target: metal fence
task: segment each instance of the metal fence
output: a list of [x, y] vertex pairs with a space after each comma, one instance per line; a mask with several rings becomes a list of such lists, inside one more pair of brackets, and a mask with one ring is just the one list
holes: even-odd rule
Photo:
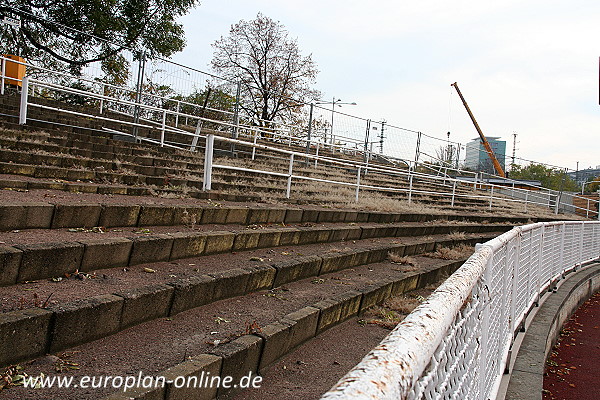
[[554, 222], [550, 223], [538, 223], [516, 228], [477, 247], [476, 252], [423, 303], [408, 316], [374, 349], [327, 393], [323, 396], [323, 400], [346, 399], [495, 399], [513, 340], [528, 313], [539, 301], [542, 294], [568, 273], [600, 257], [600, 222]]

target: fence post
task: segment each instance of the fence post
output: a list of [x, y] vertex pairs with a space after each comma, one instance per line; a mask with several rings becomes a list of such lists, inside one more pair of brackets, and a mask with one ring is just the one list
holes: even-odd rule
[[420, 146], [422, 133], [418, 131], [416, 147], [415, 152], [414, 167], [415, 171], [418, 165], [418, 164], [420, 153]]
[[[479, 366], [479, 389], [480, 393], [485, 393], [486, 372], [489, 367], [487, 360], [488, 360], [488, 352], [489, 348], [488, 343], [489, 323], [490, 317], [489, 307], [490, 299], [490, 294], [481, 293], [482, 297], [482, 311], [480, 349]], [[483, 284], [482, 293], [485, 287], [489, 293], [490, 282], [489, 284], [490, 266], [493, 255], [486, 261], [486, 265], [483, 272]], [[482, 244], [476, 244], [476, 251], [481, 248]]]
[[178, 99], [177, 101], [176, 113], [175, 120], [175, 127], [178, 127], [179, 116], [180, 110], [180, 105], [181, 103]]
[[136, 139], [139, 132], [138, 122], [139, 123], [141, 109], [140, 106], [142, 89], [145, 71], [146, 56], [144, 51], [140, 55], [140, 59], [138, 65], [138, 74], [136, 87], [136, 91], [134, 113], [134, 119], [133, 134]]
[[[510, 318], [510, 333], [514, 335], [516, 327], [515, 324], [517, 314], [516, 303], [519, 289], [518, 285], [520, 269], [520, 260], [519, 256], [521, 241], [521, 235], [516, 236], [518, 237], [512, 239], [509, 245], [508, 245], [511, 251], [507, 253], [511, 255], [512, 262], [511, 269], [513, 270], [508, 273], [512, 280], [511, 295]], [[505, 256], [505, 261], [509, 258]]]
[[207, 191], [211, 190], [212, 182], [212, 174], [214, 139], [214, 134], [208, 134], [206, 138], [205, 154], [204, 161], [203, 191]]
[[258, 135], [258, 131], [257, 129], [254, 133], [253, 144], [252, 150], [252, 154], [251, 158], [254, 162], [255, 159], [256, 151], [256, 146]]
[[20, 106], [19, 119], [19, 124], [22, 125], [26, 124], [27, 116], [28, 103], [29, 81], [29, 77], [25, 76], [22, 80], [22, 86]]
[[562, 222], [560, 226], [561, 228], [560, 249], [561, 249], [560, 253], [559, 262], [560, 273], [562, 274], [564, 270], [564, 253], [565, 235], [566, 225]]
[[317, 142], [316, 147], [316, 151], [315, 158], [316, 156], [314, 163], [314, 167], [317, 168], [318, 159], [319, 153], [319, 146], [320, 148], [319, 144], [321, 143]]
[[537, 260], [537, 271], [538, 269], [537, 278], [538, 276], [537, 283], [537, 293], [536, 306], [539, 306], [540, 301], [540, 297], [542, 282], [545, 282], [548, 277], [542, 277], [542, 266], [544, 243], [544, 239], [545, 225], [541, 225], [539, 229], [537, 230], [539, 239], [538, 251]]
[[[232, 128], [232, 139], [238, 139], [239, 119], [240, 102], [241, 92], [241, 81], [238, 81], [236, 91], [236, 101], [234, 109], [234, 122], [233, 120], [234, 125]], [[230, 149], [231, 153], [231, 156], [233, 156], [235, 151], [235, 143], [231, 143]]]
[[358, 202], [359, 198], [360, 182], [361, 175], [361, 171], [362, 167], [360, 166], [358, 166], [357, 177], [356, 185], [355, 198], [355, 202]]
[[558, 195], [555, 195], [555, 214], [558, 215], [559, 211], [560, 194], [556, 194]]
[[162, 121], [161, 131], [160, 146], [163, 147], [164, 147], [165, 138], [166, 120], [166, 110], [163, 110]]
[[102, 114], [104, 109], [104, 98], [103, 98], [105, 95], [105, 85], [103, 84], [101, 84], [101, 93], [100, 93], [103, 97], [100, 98], [100, 109], [99, 113]]
[[[312, 127], [313, 115], [314, 105], [312, 102], [310, 105], [309, 114], [309, 118], [307, 134], [306, 152], [307, 156], [310, 152], [310, 150], [312, 131]], [[309, 160], [308, 156], [306, 159], [306, 166], [308, 166]]]
[[583, 220], [580, 225], [580, 232], [579, 255], [579, 259], [577, 263], [578, 266], [582, 265], [583, 259], [584, 237], [585, 227]]
[[528, 199], [529, 193], [530, 192], [526, 191], [525, 196], [525, 212], [529, 211], [528, 210]]
[[409, 172], [409, 188], [408, 199], [408, 203], [411, 204], [412, 200], [412, 194], [413, 182], [413, 178], [414, 174], [411, 172]]
[[494, 186], [492, 185], [490, 185], [490, 195], [489, 208], [491, 211], [492, 207], [493, 198], [494, 190]]
[[590, 204], [590, 200], [588, 197], [587, 201], [586, 212], [586, 218], [589, 218], [589, 210]]
[[4, 95], [5, 87], [4, 89], [5, 83], [6, 63], [6, 58], [2, 57], [1, 66], [1, 79], [0, 94], [3, 95]]
[[453, 183], [452, 197], [451, 202], [451, 207], [454, 207], [455, 201], [455, 195], [457, 183], [455, 180]]
[[291, 188], [293, 169], [294, 158], [294, 154], [293, 152], [290, 156], [290, 160], [288, 172], [287, 188], [286, 193], [286, 198], [289, 199], [291, 194]]

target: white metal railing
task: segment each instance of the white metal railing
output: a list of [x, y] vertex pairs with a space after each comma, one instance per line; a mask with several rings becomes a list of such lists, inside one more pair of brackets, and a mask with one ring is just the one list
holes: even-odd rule
[[600, 222], [569, 222], [538, 223], [516, 228], [477, 247], [476, 252], [425, 301], [410, 314], [374, 349], [327, 393], [323, 396], [322, 400], [353, 399], [438, 399], [483, 400], [496, 398], [511, 346], [515, 336], [532, 307], [539, 302], [541, 295], [569, 272], [600, 257]]
[[[176, 121], [180, 118], [193, 118], [199, 121], [217, 124], [225, 130], [234, 129], [238, 132], [237, 139], [248, 139], [239, 143], [252, 146], [252, 161], [256, 158], [257, 149], [284, 154], [284, 158], [293, 153], [296, 158], [313, 159], [315, 169], [319, 162], [330, 168], [344, 168], [350, 166], [360, 170], [363, 174], [367, 172], [402, 178], [408, 182], [408, 188], [404, 188], [368, 185], [361, 184], [359, 176], [354, 184], [332, 180], [321, 180], [288, 172], [288, 188], [291, 180], [316, 180], [329, 183], [354, 186], [358, 195], [360, 189], [394, 192], [406, 192], [409, 203], [413, 198], [413, 194], [443, 196], [449, 198], [453, 207], [457, 198], [487, 199], [490, 210], [498, 200], [524, 204], [526, 212], [529, 205], [536, 205], [552, 208], [557, 214], [560, 206], [564, 208], [569, 206], [572, 211], [580, 210], [589, 217], [590, 211], [598, 201], [587, 199], [587, 208], [576, 207], [572, 205], [561, 205], [561, 193], [549, 191], [545, 193], [523, 189], [492, 184], [475, 179], [471, 181], [450, 177], [447, 172], [454, 169], [443, 167], [444, 172], [441, 176], [430, 174], [416, 172], [414, 167], [407, 169], [392, 166], [368, 165], [373, 154], [369, 150], [356, 148], [350, 149], [344, 145], [327, 144], [275, 130], [267, 131], [260, 127], [243, 125], [226, 121], [211, 119], [123, 99], [63, 86], [52, 82], [45, 82], [26, 77], [22, 81], [22, 86], [19, 122], [23, 125], [27, 120], [27, 110], [29, 106], [59, 111], [107, 122], [117, 122], [135, 127], [159, 131], [160, 138], [156, 140], [149, 138], [136, 138], [165, 147], [172, 147], [196, 151], [198, 139], [207, 137], [201, 134], [201, 122], [194, 133], [167, 124], [167, 116]], [[40, 88], [87, 97], [101, 103], [101, 107], [106, 108], [108, 103], [139, 108], [160, 116], [157, 121], [139, 117], [138, 122], [111, 118], [106, 115], [97, 115], [46, 106], [28, 101], [31, 83]], [[363, 155], [364, 162], [355, 162], [319, 155], [320, 148], [325, 147], [343, 153], [350, 150], [356, 155]], [[306, 153], [286, 151], [259, 143], [259, 139], [268, 142], [274, 140], [291, 145], [293, 141], [307, 147]], [[419, 181], [448, 188], [444, 191], [436, 190], [419, 190], [414, 187]], [[191, 142], [167, 142], [164, 136], [168, 133], [178, 135], [182, 138], [191, 138]], [[462, 193], [456, 189], [461, 185], [480, 189], [479, 193]], [[278, 177], [282, 174], [262, 170], [261, 172]], [[232, 169], [234, 168], [215, 164], [215, 168]], [[310, 155], [308, 149], [314, 149], [315, 155]], [[230, 139], [231, 144], [237, 143], [234, 139]], [[228, 140], [217, 136], [217, 140]], [[290, 192], [289, 188], [286, 193], [289, 198]], [[503, 196], [497, 196], [502, 190]], [[290, 171], [294, 168], [291, 162]], [[258, 171], [254, 169], [247, 172]]]

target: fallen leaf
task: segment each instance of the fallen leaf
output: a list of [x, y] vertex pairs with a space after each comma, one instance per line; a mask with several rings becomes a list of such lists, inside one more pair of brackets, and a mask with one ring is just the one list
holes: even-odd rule
[[155, 273], [156, 271], [156, 270], [149, 268], [145, 267], [147, 268], [144, 268], [144, 272], [149, 273]]

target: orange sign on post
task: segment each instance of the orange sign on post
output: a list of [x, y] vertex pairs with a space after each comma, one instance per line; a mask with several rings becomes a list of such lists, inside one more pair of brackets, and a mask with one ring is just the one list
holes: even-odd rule
[[18, 56], [5, 54], [4, 57], [8, 59], [5, 62], [5, 79], [4, 81], [6, 85], [12, 85], [20, 87], [22, 86], [22, 80], [25, 75], [26, 69], [25, 64], [24, 66], [25, 61], [22, 57]]

